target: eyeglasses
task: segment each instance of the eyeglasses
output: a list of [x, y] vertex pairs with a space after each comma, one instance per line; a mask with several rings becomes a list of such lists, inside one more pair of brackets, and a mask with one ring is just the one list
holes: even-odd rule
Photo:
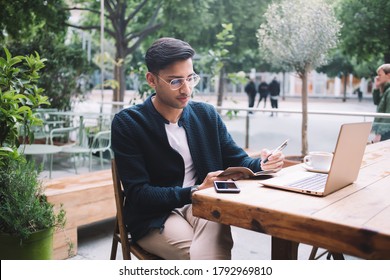
[[163, 79], [163, 78], [156, 74], [156, 76], [157, 76], [167, 84], [169, 85], [171, 90], [177, 90], [181, 88], [184, 84], [185, 80], [186, 81], [189, 87], [193, 88], [198, 84], [200, 80], [200, 76], [196, 74], [194, 74], [186, 78], [177, 78], [173, 79], [169, 82]]

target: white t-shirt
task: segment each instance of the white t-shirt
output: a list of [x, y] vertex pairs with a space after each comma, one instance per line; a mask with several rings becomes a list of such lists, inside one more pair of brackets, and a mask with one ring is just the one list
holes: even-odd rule
[[196, 173], [192, 158], [190, 152], [187, 139], [186, 133], [184, 128], [179, 126], [177, 123], [170, 123], [165, 125], [165, 127], [169, 142], [172, 148], [176, 150], [182, 157], [184, 162], [185, 170], [185, 174], [183, 183], [183, 187], [189, 187], [195, 185], [197, 179], [196, 177]]

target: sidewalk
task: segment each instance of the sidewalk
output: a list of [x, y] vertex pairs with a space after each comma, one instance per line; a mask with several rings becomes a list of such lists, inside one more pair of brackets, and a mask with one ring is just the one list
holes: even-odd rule
[[[257, 112], [250, 116], [250, 149], [257, 150], [266, 147], [271, 149], [287, 138], [291, 139], [288, 147], [284, 150], [284, 154], [300, 154], [301, 118], [299, 114], [291, 114], [281, 113], [271, 118], [269, 112]], [[105, 221], [82, 227], [78, 230], [78, 254], [72, 260], [105, 260], [109, 259], [111, 248], [114, 219]], [[363, 121], [363, 118], [355, 117], [313, 115], [309, 117], [308, 133], [309, 143], [309, 150], [320, 150], [333, 151], [340, 124], [346, 122]], [[249, 260], [253, 259], [262, 260], [270, 259], [271, 245], [270, 236], [234, 227], [232, 231], [235, 244], [232, 252], [234, 260]], [[360, 112], [375, 112], [375, 106], [370, 99], [361, 101], [350, 99], [343, 103], [340, 99], [310, 99], [309, 104], [309, 110], [318, 110]], [[245, 123], [246, 113], [242, 112], [232, 119], [223, 115], [227, 128], [239, 146], [245, 147]], [[74, 175], [73, 165], [61, 158], [56, 158], [54, 162], [52, 177], [56, 178]], [[242, 96], [229, 97], [224, 102], [224, 106], [246, 107], [247, 99], [245, 95]], [[99, 106], [91, 101], [100, 101], [99, 95], [95, 95], [89, 100], [77, 106], [77, 110], [83, 111], [98, 110]], [[300, 109], [301, 104], [300, 99], [292, 98], [284, 101], [279, 99], [279, 109]], [[308, 259], [312, 247], [301, 244], [299, 250], [299, 259]], [[200, 96], [194, 99], [216, 104], [216, 97]], [[78, 168], [79, 173], [88, 172], [88, 161]], [[100, 170], [97, 158], [93, 166], [93, 170]], [[118, 259], [123, 258], [120, 250], [118, 248]], [[49, 172], [45, 171], [41, 175], [47, 178]], [[106, 162], [104, 168], [110, 168], [110, 163]], [[356, 259], [353, 257], [345, 256], [349, 259]], [[266, 108], [270, 108], [269, 102]]]

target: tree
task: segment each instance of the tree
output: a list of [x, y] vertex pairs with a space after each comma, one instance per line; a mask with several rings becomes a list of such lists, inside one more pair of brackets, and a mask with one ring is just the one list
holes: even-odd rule
[[260, 27], [257, 33], [260, 49], [267, 61], [273, 64], [294, 69], [302, 80], [302, 155], [306, 155], [308, 150], [307, 129], [308, 122], [307, 105], [308, 101], [307, 84], [307, 75], [313, 69], [325, 63], [325, 55], [327, 51], [337, 45], [339, 31], [341, 27], [331, 7], [323, 0], [299, 0], [295, 1], [283, 0], [282, 2], [269, 5], [265, 17], [265, 21]]
[[48, 1], [38, 0], [16, 0], [10, 1], [4, 0], [0, 0], [0, 39], [1, 41], [9, 39], [18, 41], [22, 39], [26, 41], [30, 38], [32, 38], [37, 35], [37, 33], [42, 32], [42, 30], [62, 33], [64, 30], [63, 22], [68, 18], [69, 14], [64, 8], [65, 7], [64, 0], [52, 0]]
[[[115, 43], [115, 49], [114, 78], [118, 83], [119, 86], [115, 88], [113, 97], [115, 101], [123, 101], [125, 89], [125, 68], [123, 64], [128, 56], [134, 52], [148, 35], [160, 28], [162, 24], [158, 20], [162, 6], [162, 0], [152, 3], [146, 0], [141, 1], [129, 0], [114, 0], [108, 1], [104, 1], [105, 33], [112, 37]], [[96, 15], [100, 15], [100, 2], [94, 1], [88, 2], [80, 1], [75, 2], [84, 2], [77, 6], [69, 8], [71, 10], [77, 10], [89, 12]], [[97, 23], [98, 17], [94, 16], [84, 25], [76, 25], [68, 23], [69, 26], [84, 30], [100, 30], [100, 24]]]
[[317, 70], [321, 72], [325, 72], [329, 77], [343, 76], [344, 79], [343, 100], [344, 103], [346, 100], [347, 82], [347, 78], [354, 70], [354, 65], [352, 64], [352, 60], [349, 56], [345, 55], [343, 55], [339, 48], [333, 52], [333, 53], [331, 57], [329, 58], [329, 62], [318, 69]]
[[80, 47], [75, 45], [65, 45], [62, 38], [58, 38], [55, 34], [51, 32], [47, 33], [41, 32], [32, 40], [27, 43], [22, 41], [9, 43], [9, 49], [14, 53], [27, 54], [32, 51], [36, 51], [42, 54], [47, 59], [45, 68], [41, 71], [42, 73], [39, 82], [39, 86], [45, 89], [45, 94], [49, 99], [50, 103], [50, 107], [62, 110], [71, 110], [71, 101], [72, 97], [82, 97], [86, 91], [89, 90], [87, 81], [83, 86], [79, 84], [80, 78], [89, 73], [91, 68], [87, 61], [86, 55]]
[[208, 56], [211, 60], [213, 74], [219, 76], [218, 89], [217, 106], [222, 106], [224, 89], [225, 71], [226, 65], [229, 58], [229, 52], [228, 48], [233, 44], [232, 40], [234, 39], [233, 30], [233, 24], [222, 24], [222, 31], [216, 35], [217, 39], [217, 42], [214, 49], [209, 50], [209, 54]]
[[0, 32], [0, 41], [5, 44], [12, 53], [18, 53], [24, 55], [37, 52], [47, 59], [46, 66], [42, 71], [41, 78], [39, 79], [38, 86], [43, 88], [51, 103], [51, 107], [66, 110], [71, 109], [71, 97], [84, 94], [83, 90], [77, 83], [80, 77], [86, 74], [89, 70], [89, 66], [86, 58], [80, 46], [68, 44], [64, 44], [67, 27], [63, 23], [69, 17], [69, 12], [65, 10], [64, 0], [43, 1], [39, 0], [28, 0], [6, 1], [0, 0], [0, 15], [8, 15], [6, 16], [0, 16], [0, 26], [3, 32]]
[[[113, 97], [115, 101], [123, 101], [125, 86], [125, 68], [129, 58], [138, 57], [136, 51], [142, 44], [149, 45], [155, 40], [149, 35], [156, 34], [154, 37], [168, 36], [190, 41], [196, 38], [200, 41], [199, 30], [206, 30], [212, 16], [208, 14], [208, 10], [212, 4], [214, 0], [206, 0], [202, 1], [194, 0], [161, 0], [157, 1], [137, 0], [106, 0], [104, 3], [105, 31], [106, 39], [113, 41], [115, 46], [114, 63], [114, 78], [118, 83], [119, 87], [115, 88]], [[68, 9], [71, 10], [85, 11], [88, 15], [83, 17], [83, 22], [77, 25], [68, 23], [68, 26], [84, 30], [100, 30], [100, 24], [99, 20], [100, 10], [100, 1], [93, 1], [73, 0], [77, 5]], [[162, 27], [166, 28], [162, 31], [157, 33]], [[134, 64], [138, 64], [136, 60]]]
[[339, 17], [343, 24], [341, 31], [341, 36], [343, 39], [341, 44], [347, 54], [356, 56], [358, 60], [366, 61], [381, 56], [384, 63], [390, 63], [390, 1], [378, 0], [344, 0], [339, 2], [338, 11]]

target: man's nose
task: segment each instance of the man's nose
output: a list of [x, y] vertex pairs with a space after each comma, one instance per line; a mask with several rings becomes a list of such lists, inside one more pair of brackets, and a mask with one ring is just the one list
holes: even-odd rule
[[190, 93], [192, 91], [192, 87], [190, 86], [190, 82], [186, 80], [184, 80], [184, 84], [183, 85], [180, 89], [181, 92], [184, 93]]

